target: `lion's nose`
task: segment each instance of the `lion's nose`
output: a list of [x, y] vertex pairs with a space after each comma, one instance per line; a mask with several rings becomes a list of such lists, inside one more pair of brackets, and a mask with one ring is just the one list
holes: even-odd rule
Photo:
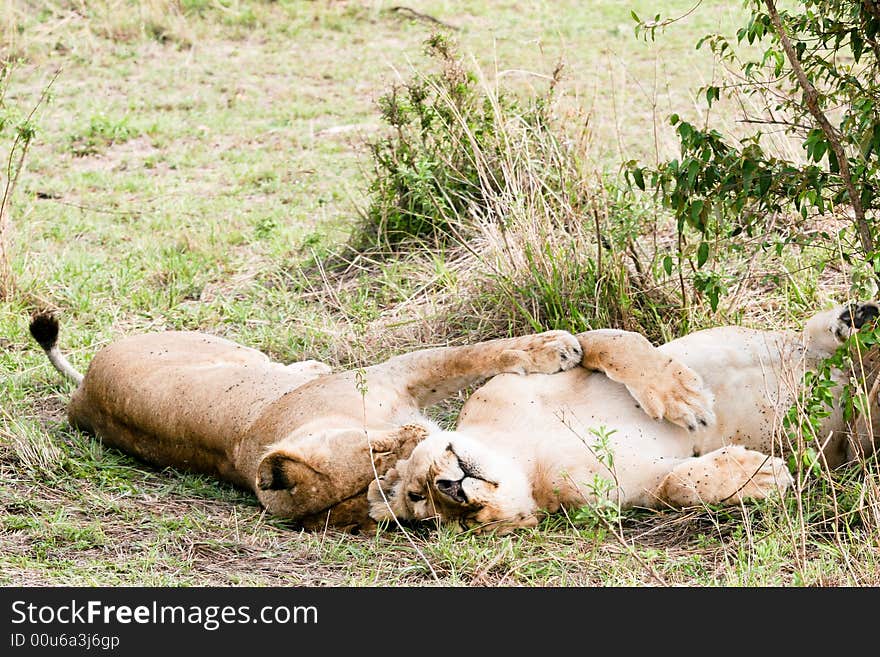
[[463, 491], [461, 481], [455, 481], [442, 479], [435, 482], [438, 491], [442, 493], [448, 497], [461, 503], [466, 503], [467, 499]]
[[438, 490], [452, 497], [459, 495], [461, 491], [461, 481], [439, 480], [436, 483]]

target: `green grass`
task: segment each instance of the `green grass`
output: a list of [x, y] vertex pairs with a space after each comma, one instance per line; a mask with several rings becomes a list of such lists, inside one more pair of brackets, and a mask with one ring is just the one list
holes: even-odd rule
[[[389, 85], [426, 63], [421, 45], [433, 26], [386, 11], [394, 3], [235, 2], [187, 0], [178, 13], [159, 0], [131, 9], [121, 0], [90, 3], [14, 3], [0, 20], [0, 53], [24, 57], [13, 75], [6, 102], [29, 109], [59, 66], [61, 73], [36, 117], [37, 131], [12, 208], [17, 291], [0, 310], [0, 584], [139, 585], [419, 585], [439, 582], [451, 585], [704, 585], [879, 584], [876, 552], [857, 535], [846, 542], [811, 533], [806, 548], [794, 555], [782, 507], [626, 515], [617, 538], [605, 530], [551, 517], [538, 528], [501, 538], [425, 528], [367, 536], [303, 532], [263, 513], [253, 496], [200, 476], [151, 468], [67, 427], [63, 411], [70, 392], [26, 333], [29, 312], [36, 305], [55, 305], [62, 315], [62, 345], [77, 368], [85, 369], [96, 350], [117, 337], [145, 330], [200, 329], [237, 340], [285, 362], [314, 357], [344, 368], [422, 345], [369, 331], [370, 323], [413, 324], [413, 316], [384, 319], [384, 312], [420, 289], [413, 263], [404, 259], [364, 273], [329, 295], [299, 269], [343, 242], [366, 201], [367, 140], [382, 130], [376, 102]], [[655, 2], [603, 0], [592, 2], [481, 3], [421, 2], [412, 6], [460, 28], [455, 36], [487, 76], [523, 93], [541, 87], [560, 59], [565, 61], [559, 112], [575, 117], [587, 110], [596, 166], [613, 173], [621, 159], [663, 157], [675, 149], [666, 113], [699, 118], [689, 93], [718, 72], [692, 44], [706, 32], [736, 26], [739, 5], [709, 1], [652, 45], [633, 38], [630, 10], [650, 16]], [[823, 296], [823, 283], [794, 261], [793, 274], [751, 318], [789, 326]], [[550, 275], [522, 293], [544, 295], [561, 322], [572, 311]], [[434, 274], [454, 295], [460, 274], [437, 257]], [[691, 1], [666, 2], [668, 16], [686, 12]]]

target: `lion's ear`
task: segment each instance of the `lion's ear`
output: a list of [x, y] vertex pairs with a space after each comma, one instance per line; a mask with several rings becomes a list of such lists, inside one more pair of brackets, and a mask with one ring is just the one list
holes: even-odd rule
[[257, 487], [261, 490], [288, 490], [293, 491], [296, 487], [320, 474], [297, 458], [289, 453], [282, 450], [277, 450], [269, 453], [263, 458], [258, 467], [256, 479]]

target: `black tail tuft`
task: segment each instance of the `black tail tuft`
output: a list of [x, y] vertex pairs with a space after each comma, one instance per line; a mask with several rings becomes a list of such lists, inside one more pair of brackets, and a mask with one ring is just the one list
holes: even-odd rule
[[31, 334], [44, 350], [48, 352], [56, 345], [59, 333], [59, 323], [57, 318], [49, 311], [37, 311], [32, 315], [29, 327]]

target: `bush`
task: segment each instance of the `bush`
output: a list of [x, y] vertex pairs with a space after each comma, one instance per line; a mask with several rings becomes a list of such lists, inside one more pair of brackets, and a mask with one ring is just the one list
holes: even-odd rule
[[[425, 44], [439, 70], [391, 89], [379, 106], [391, 134], [370, 144], [372, 168], [369, 205], [351, 239], [358, 265], [346, 269], [359, 275], [347, 284], [357, 289], [368, 276], [374, 283], [371, 294], [383, 300], [383, 309], [369, 320], [385, 341], [388, 325], [401, 332], [402, 343], [471, 340], [552, 329], [584, 330], [610, 326], [640, 331], [655, 340], [669, 339], [678, 333], [678, 306], [657, 278], [652, 254], [636, 247], [646, 230], [648, 209], [620, 190], [591, 162], [588, 118], [576, 113], [558, 119], [554, 91], [563, 67], [557, 66], [545, 91], [525, 98], [484, 79], [475, 67], [467, 65], [448, 38], [434, 36]], [[397, 304], [387, 298], [383, 286], [393, 261], [377, 255], [393, 256], [394, 267], [407, 279], [397, 287]], [[344, 294], [333, 280], [332, 298]], [[329, 270], [322, 262], [319, 274]]]
[[[807, 0], [780, 11], [773, 0], [747, 0], [748, 22], [736, 34], [736, 45], [722, 34], [707, 35], [696, 46], [707, 45], [723, 66], [736, 72], [729, 85], [709, 85], [701, 90], [709, 107], [724, 97], [745, 100], [740, 106], [758, 108], [743, 117], [742, 124], [755, 127], [752, 133], [736, 140], [708, 126], [697, 127], [675, 114], [670, 117], [681, 144], [681, 156], [652, 168], [629, 162], [630, 181], [641, 190], [652, 188], [676, 217], [680, 245], [694, 244], [695, 248], [678, 248], [676, 265], [698, 271], [693, 278], [695, 292], [709, 295], [714, 310], [726, 288], [724, 274], [706, 265], [723, 259], [733, 252], [754, 253], [763, 249], [781, 256], [815, 246], [827, 253], [816, 265], [820, 269], [837, 260], [850, 264], [854, 294], [864, 297], [876, 294], [876, 277], [880, 275], [880, 252], [877, 248], [877, 218], [880, 211], [880, 115], [880, 10], [877, 3], [842, 0]], [[782, 131], [801, 148], [803, 156], [774, 147], [779, 140], [767, 134]], [[653, 39], [658, 27], [675, 21], [640, 21], [636, 15], [637, 32]], [[759, 46], [759, 57], [736, 52], [744, 44]], [[817, 219], [830, 219], [824, 226], [817, 226]], [[770, 218], [784, 216], [781, 223]]]
[[[640, 190], [650, 191], [674, 213], [678, 234], [677, 264], [669, 259], [669, 268], [691, 268], [694, 293], [708, 296], [714, 310], [725, 290], [731, 253], [758, 255], [763, 251], [783, 261], [784, 257], [807, 252], [817, 273], [830, 264], [845, 264], [852, 297], [864, 299], [876, 296], [880, 262], [877, 245], [880, 208], [880, 10], [877, 3], [840, 0], [805, 0], [780, 11], [775, 0], [747, 0], [748, 22], [737, 32], [735, 45], [723, 35], [708, 35], [697, 44], [708, 45], [717, 59], [736, 73], [730, 85], [707, 85], [701, 90], [709, 107], [727, 96], [751, 101], [743, 123], [757, 128], [738, 140], [706, 125], [699, 128], [675, 114], [669, 118], [680, 140], [680, 156], [653, 167], [628, 162], [628, 179]], [[876, 448], [880, 329], [868, 325], [814, 371], [805, 371], [796, 401], [781, 419], [780, 444], [797, 479], [796, 505], [786, 519], [801, 535], [797, 550], [803, 549], [808, 531], [827, 532], [842, 549], [841, 535], [868, 543], [876, 541], [880, 525]], [[820, 454], [829, 437], [822, 430], [822, 420], [838, 411], [848, 423], [856, 461], [833, 472]], [[766, 132], [782, 130], [802, 151], [779, 149]], [[653, 39], [657, 28], [675, 21], [640, 21], [636, 15], [637, 32]], [[739, 55], [737, 47], [758, 45], [759, 57]]]
[[440, 246], [450, 239], [467, 240], [473, 233], [473, 217], [486, 215], [492, 202], [489, 197], [503, 193], [507, 182], [504, 163], [511, 145], [508, 140], [512, 135], [506, 123], [517, 121], [523, 130], [535, 130], [534, 143], [541, 143], [547, 130], [547, 97], [525, 106], [512, 95], [502, 93], [492, 94], [480, 86], [476, 73], [466, 67], [453, 42], [441, 35], [433, 35], [425, 44], [426, 52], [440, 70], [428, 75], [417, 75], [404, 85], [396, 85], [379, 100], [380, 116], [390, 130], [390, 136], [369, 143], [372, 159], [373, 177], [369, 187], [370, 203], [353, 243], [360, 249], [399, 250], [405, 242], [416, 239]]

